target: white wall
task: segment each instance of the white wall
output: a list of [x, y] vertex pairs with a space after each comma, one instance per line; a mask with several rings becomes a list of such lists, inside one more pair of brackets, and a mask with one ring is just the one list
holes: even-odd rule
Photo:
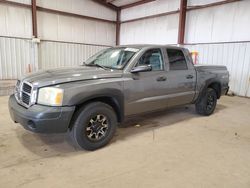
[[87, 45], [81, 44], [68, 43], [54, 42], [42, 42], [39, 49], [39, 56], [40, 68], [43, 69], [47, 69], [59, 67], [77, 66], [77, 65], [81, 64], [88, 58], [92, 55], [103, 49], [108, 47], [102, 46]]
[[[73, 17], [38, 11], [37, 18], [38, 16], [38, 28], [39, 38], [46, 40], [51, 40], [72, 42], [83, 43], [95, 44], [110, 45], [115, 45], [115, 35], [116, 29], [115, 24], [111, 23], [96, 21]], [[38, 0], [36, 5], [46, 8], [67, 12], [76, 14], [89, 16], [114, 21], [116, 20], [116, 12], [108, 8], [89, 0]]]
[[[33, 43], [31, 39], [32, 37], [32, 19], [31, 10], [28, 8], [19, 7], [0, 3], [0, 79], [15, 79], [28, 72], [29, 68], [33, 71], [55, 67], [75, 65], [79, 64], [87, 58], [105, 47], [115, 45], [116, 31], [115, 24], [111, 23], [72, 17], [38, 11], [37, 13], [38, 31], [38, 36], [41, 40], [40, 44]], [[114, 21], [116, 18], [116, 12], [110, 9], [89, 0], [37, 0], [37, 6], [88, 16]], [[12, 0], [12, 1], [26, 4], [30, 4], [31, 0]]]
[[104, 19], [111, 20], [116, 20], [116, 12], [91, 0], [37, 0], [37, 6], [42, 6], [40, 7], [48, 8], [61, 11], [73, 13], [77, 14], [90, 16]]
[[36, 44], [32, 43], [31, 40], [27, 39], [20, 39], [14, 38], [0, 37], [0, 79], [16, 79], [17, 77], [21, 77], [22, 75], [28, 73], [30, 67], [31, 70], [37, 70], [37, 49]]
[[22, 37], [26, 38], [30, 38], [32, 35], [32, 26], [31, 11], [28, 9], [20, 7], [15, 7], [3, 4], [0, 3], [0, 36]]
[[200, 43], [219, 42], [242, 41], [246, 40], [250, 40], [250, 26], [249, 22], [250, 14], [250, 1], [246, 0], [244, 1], [231, 3], [214, 7], [209, 8], [190, 11], [187, 12], [187, 16], [185, 38], [185, 43]]
[[[180, 15], [176, 14], [171, 15], [137, 21], [133, 22], [129, 22], [121, 24], [121, 38], [120, 40], [121, 44], [133, 44], [137, 43], [150, 44], [175, 44], [177, 40], [178, 34], [178, 21]], [[121, 20], [124, 21], [138, 18], [153, 15], [176, 10], [179, 8], [179, 0], [159, 0], [129, 8], [125, 9], [121, 11]]]
[[[249, 22], [250, 14], [250, 0], [243, 0], [245, 1], [236, 2], [208, 8], [189, 11], [187, 13], [185, 35], [185, 43], [199, 43], [222, 42], [239, 41], [250, 40], [250, 26]], [[178, 24], [179, 15], [176, 14], [171, 15], [125, 23], [121, 24], [121, 44], [144, 43], [177, 44]], [[122, 10], [121, 15], [121, 20], [125, 21], [137, 18], [178, 10], [180, 4], [179, 0], [158, 0], [138, 6]], [[200, 5], [217, 2], [216, 0], [190, 0], [188, 6]]]
[[131, 8], [123, 9], [121, 12], [121, 21], [123, 21], [138, 18], [153, 15], [163, 13], [170, 11], [177, 10], [179, 7], [179, 0], [156, 0], [158, 1], [154, 1], [137, 6]]
[[47, 40], [51, 40], [62, 41], [82, 43], [96, 44], [109, 45], [111, 46], [115, 44], [115, 39], [116, 29], [115, 24], [97, 21], [94, 21], [85, 19], [66, 16], [53, 14], [52, 13], [38, 12], [38, 33], [40, 39]]

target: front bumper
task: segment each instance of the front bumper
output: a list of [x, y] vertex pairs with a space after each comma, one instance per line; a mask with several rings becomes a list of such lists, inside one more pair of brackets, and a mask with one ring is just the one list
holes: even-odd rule
[[15, 98], [12, 94], [9, 99], [9, 110], [12, 120], [17, 123], [20, 123], [24, 128], [33, 132], [44, 133], [60, 133], [65, 132], [67, 131], [73, 114], [75, 109], [75, 107], [52, 107], [40, 105], [34, 105], [30, 107], [27, 109], [17, 103]]

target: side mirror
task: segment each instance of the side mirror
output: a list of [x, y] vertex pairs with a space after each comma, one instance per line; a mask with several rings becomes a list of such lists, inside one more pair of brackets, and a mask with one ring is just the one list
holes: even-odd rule
[[138, 66], [133, 68], [131, 71], [131, 73], [135, 73], [144, 72], [152, 71], [152, 67], [149, 65], [141, 65], [143, 66]]

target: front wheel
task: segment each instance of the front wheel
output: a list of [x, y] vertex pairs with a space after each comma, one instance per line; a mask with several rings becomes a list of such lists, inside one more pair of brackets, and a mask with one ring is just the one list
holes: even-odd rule
[[202, 115], [206, 115], [206, 116], [210, 115], [214, 112], [217, 102], [217, 95], [215, 90], [211, 88], [207, 88], [206, 92], [204, 94], [195, 105], [196, 105], [196, 109], [197, 113], [201, 114]]
[[111, 140], [115, 132], [117, 125], [117, 118], [115, 113], [112, 107], [104, 103], [98, 102], [94, 102], [88, 104], [80, 109], [78, 111], [75, 115], [73, 122], [72, 128], [70, 131], [71, 136], [76, 144], [82, 148], [88, 150], [95, 150], [104, 146]]

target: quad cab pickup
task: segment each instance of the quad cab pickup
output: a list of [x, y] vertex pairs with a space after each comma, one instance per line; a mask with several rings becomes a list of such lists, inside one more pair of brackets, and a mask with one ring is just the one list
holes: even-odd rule
[[159, 110], [162, 110], [179, 105], [190, 104], [195, 104], [197, 112], [202, 115], [208, 115], [212, 114], [216, 106], [217, 100], [228, 91], [229, 74], [225, 66], [212, 66], [202, 65], [194, 66], [188, 50], [180, 47], [153, 45], [131, 45], [129, 46], [119, 46], [103, 50], [87, 60], [82, 66], [70, 68], [63, 68], [38, 72], [27, 76], [17, 81], [15, 92], [9, 99], [9, 110], [12, 119], [30, 131], [42, 133], [57, 133], [69, 131], [73, 139], [78, 146], [87, 150], [94, 150], [104, 146], [110, 141], [114, 134], [118, 123], [123, 122], [125, 118], [143, 113]]

